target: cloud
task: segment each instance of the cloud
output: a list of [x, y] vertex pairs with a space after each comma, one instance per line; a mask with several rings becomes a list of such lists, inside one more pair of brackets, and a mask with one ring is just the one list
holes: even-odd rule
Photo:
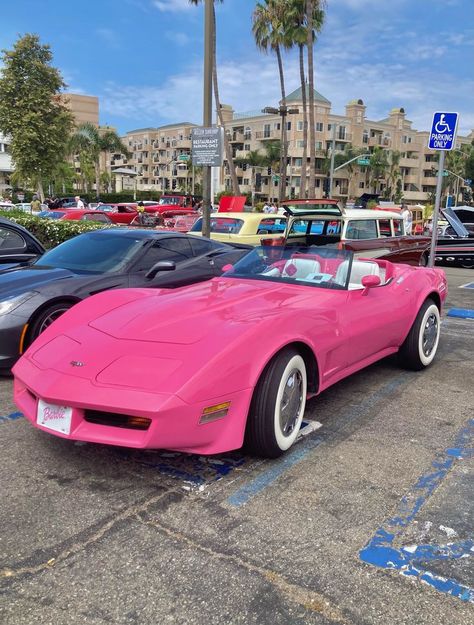
[[167, 39], [177, 45], [183, 47], [190, 43], [191, 39], [187, 33], [183, 32], [171, 31], [167, 31], [164, 35], [166, 39]]
[[165, 12], [180, 12], [187, 11], [190, 9], [195, 9], [195, 7], [190, 4], [189, 0], [153, 0], [152, 5], [160, 11]]

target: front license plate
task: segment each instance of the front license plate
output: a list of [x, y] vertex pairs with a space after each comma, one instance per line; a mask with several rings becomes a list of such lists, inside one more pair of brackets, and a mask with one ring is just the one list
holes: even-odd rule
[[39, 399], [37, 413], [37, 424], [52, 430], [68, 435], [70, 432], [72, 416], [72, 408], [47, 403]]

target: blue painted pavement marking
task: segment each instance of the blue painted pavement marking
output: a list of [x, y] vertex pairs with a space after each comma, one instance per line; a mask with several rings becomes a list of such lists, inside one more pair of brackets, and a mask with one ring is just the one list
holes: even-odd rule
[[[262, 491], [274, 482], [288, 469], [302, 461], [310, 452], [326, 440], [319, 437], [317, 438], [308, 438], [299, 445], [294, 448], [277, 460], [273, 461], [270, 467], [261, 473], [253, 480], [243, 486], [229, 497], [227, 501], [230, 505], [237, 507], [246, 504], [249, 500]], [[354, 406], [344, 418], [345, 424], [362, 416], [380, 401], [393, 393], [396, 389], [407, 381], [407, 374], [402, 374], [381, 387], [368, 398], [356, 406]]]
[[474, 282], [471, 282], [460, 286], [459, 288], [474, 289]]
[[474, 555], [474, 540], [470, 539], [444, 545], [429, 545], [407, 546], [398, 549], [393, 546], [394, 540], [413, 520], [423, 505], [441, 483], [455, 463], [472, 455], [472, 441], [474, 437], [474, 419], [471, 419], [465, 428], [460, 431], [453, 446], [447, 449], [436, 457], [432, 464], [433, 470], [420, 478], [409, 493], [400, 502], [398, 513], [377, 530], [374, 536], [359, 554], [362, 561], [382, 568], [398, 570], [402, 575], [417, 578], [437, 589], [465, 601], [474, 603], [474, 590], [456, 581], [435, 574], [414, 564], [438, 560], [465, 558]]
[[474, 310], [470, 309], [454, 308], [452, 308], [448, 311], [447, 316], [449, 317], [453, 317], [469, 319], [474, 319]]
[[16, 420], [24, 416], [21, 412], [14, 412], [12, 413], [4, 416], [0, 416], [0, 424], [5, 423], [12, 420]]

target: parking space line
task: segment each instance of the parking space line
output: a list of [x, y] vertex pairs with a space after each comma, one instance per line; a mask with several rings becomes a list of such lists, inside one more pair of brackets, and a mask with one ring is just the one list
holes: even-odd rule
[[474, 282], [470, 282], [465, 284], [464, 284], [459, 287], [460, 288], [470, 289], [474, 289]]
[[[252, 498], [273, 483], [285, 472], [290, 468], [302, 461], [310, 452], [327, 439], [320, 437], [316, 438], [308, 437], [283, 456], [273, 462], [269, 468], [258, 475], [255, 479], [241, 487], [230, 496], [227, 501], [231, 506], [239, 507], [245, 504]], [[362, 416], [380, 401], [393, 393], [396, 389], [407, 381], [407, 375], [405, 372], [381, 387], [368, 398], [356, 406], [347, 414], [343, 418], [345, 423], [356, 419]]]
[[470, 309], [456, 308], [451, 308], [447, 313], [448, 318], [449, 317], [454, 317], [468, 319], [474, 319], [474, 310]]
[[474, 418], [466, 425], [458, 434], [453, 446], [438, 454], [432, 464], [432, 470], [419, 478], [407, 495], [402, 498], [396, 515], [384, 523], [365, 547], [359, 553], [361, 560], [369, 564], [387, 569], [393, 569], [405, 576], [416, 578], [438, 590], [468, 602], [474, 603], [474, 590], [454, 579], [445, 578], [415, 564], [438, 560], [455, 559], [469, 557], [474, 554], [474, 541], [470, 539], [456, 543], [450, 543], [446, 545], [419, 545], [405, 546], [399, 549], [393, 546], [394, 541], [414, 519], [424, 504], [443, 481], [455, 463], [472, 455], [472, 441], [474, 437]]
[[5, 416], [0, 416], [0, 424], [5, 423], [12, 420], [16, 420], [22, 418], [23, 416], [22, 412], [17, 411]]

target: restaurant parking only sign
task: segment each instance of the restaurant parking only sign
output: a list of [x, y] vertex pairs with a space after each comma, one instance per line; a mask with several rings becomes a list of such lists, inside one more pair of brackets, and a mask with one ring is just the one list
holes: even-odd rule
[[218, 167], [222, 166], [223, 160], [223, 127], [199, 127], [191, 130], [191, 138], [192, 164], [198, 166], [207, 166]]
[[431, 149], [448, 151], [453, 149], [457, 130], [458, 120], [458, 113], [440, 112], [435, 112], [433, 118], [433, 119], [428, 146]]

